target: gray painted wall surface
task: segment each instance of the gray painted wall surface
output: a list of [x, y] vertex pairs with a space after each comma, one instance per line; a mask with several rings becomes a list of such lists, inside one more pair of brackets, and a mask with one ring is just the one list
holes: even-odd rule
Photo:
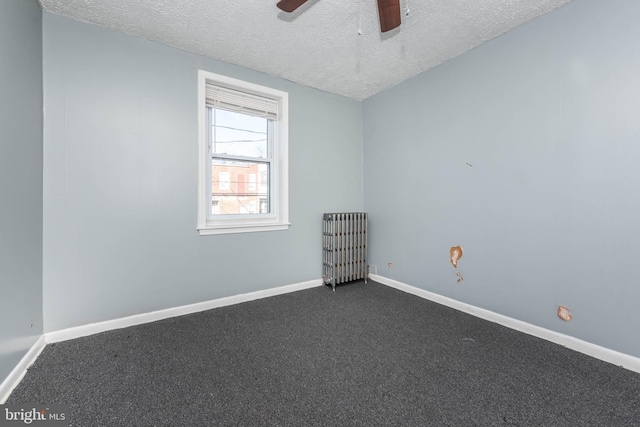
[[[364, 101], [364, 205], [370, 216], [370, 258], [379, 274], [480, 307], [635, 356], [640, 356], [640, 341], [636, 326], [640, 324], [640, 272], [635, 264], [640, 255], [640, 28], [640, 2], [633, 0], [576, 0], [434, 69]], [[449, 261], [449, 248], [460, 244], [465, 251], [458, 268], [464, 279], [458, 284], [455, 270]], [[555, 315], [559, 304], [570, 307], [574, 319], [565, 323]]]
[[[45, 110], [44, 199], [44, 309], [45, 331], [49, 331], [320, 278], [321, 274], [321, 220], [323, 211], [362, 210], [362, 115], [360, 103], [246, 69], [105, 29], [43, 13]], [[290, 92], [290, 227], [289, 231], [212, 236], [199, 236], [196, 230], [197, 178], [197, 69], [223, 74]]]
[[34, 0], [1, 0], [0, 6], [0, 225], [0, 382], [2, 382], [42, 333], [42, 128], [42, 15], [39, 4]]

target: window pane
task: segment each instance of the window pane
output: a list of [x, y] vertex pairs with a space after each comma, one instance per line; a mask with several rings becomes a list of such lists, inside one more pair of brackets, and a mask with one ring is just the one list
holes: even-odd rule
[[[213, 158], [212, 163], [212, 193], [210, 215], [226, 215], [270, 213], [269, 195], [269, 163], [264, 162], [233, 161]], [[260, 177], [259, 182], [252, 181], [252, 177]]]
[[214, 108], [210, 108], [212, 115], [211, 125], [212, 125], [211, 133], [213, 153], [238, 156], [261, 158], [268, 158], [268, 119], [256, 117], [240, 113], [223, 110]]

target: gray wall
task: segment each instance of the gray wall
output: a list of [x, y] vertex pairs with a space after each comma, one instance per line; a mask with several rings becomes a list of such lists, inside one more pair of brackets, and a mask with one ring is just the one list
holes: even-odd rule
[[42, 333], [42, 154], [42, 14], [38, 3], [34, 0], [1, 0], [0, 5], [0, 276], [0, 384]]
[[[370, 256], [381, 275], [502, 314], [639, 357], [640, 341], [636, 326], [640, 324], [640, 271], [634, 266], [640, 255], [640, 74], [640, 2], [633, 0], [575, 0], [558, 10], [537, 19], [436, 68], [364, 101], [364, 205], [371, 217]], [[449, 248], [460, 244], [465, 251], [458, 268], [464, 279], [459, 284], [449, 258]], [[555, 315], [558, 305], [569, 306], [574, 319], [566, 324]]]
[[[45, 331], [49, 331], [320, 278], [321, 274], [321, 218], [324, 211], [362, 209], [362, 111], [358, 102], [302, 86], [267, 75], [91, 25], [43, 13], [45, 110], [44, 197], [44, 306]], [[290, 227], [288, 231], [210, 236], [199, 236], [196, 230], [197, 186], [197, 73], [199, 68], [290, 92]]]

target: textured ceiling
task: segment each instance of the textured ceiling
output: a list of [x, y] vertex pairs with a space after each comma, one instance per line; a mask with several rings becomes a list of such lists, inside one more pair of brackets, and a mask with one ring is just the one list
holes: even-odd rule
[[92, 23], [156, 41], [185, 50], [264, 72], [315, 88], [361, 100], [458, 55], [521, 24], [558, 7], [571, 0], [401, 0], [402, 26], [384, 34], [380, 33], [376, 0], [311, 0], [290, 15], [277, 9], [275, 0], [40, 0], [43, 9], [49, 12]]

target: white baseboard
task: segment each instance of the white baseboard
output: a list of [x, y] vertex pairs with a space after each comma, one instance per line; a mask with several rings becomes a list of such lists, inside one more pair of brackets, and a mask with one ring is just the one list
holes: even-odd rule
[[509, 328], [555, 343], [579, 352], [632, 371], [640, 373], [640, 358], [622, 353], [563, 334], [556, 332], [515, 319], [434, 293], [391, 279], [370, 273], [370, 279], [377, 282], [452, 308]]
[[44, 336], [40, 336], [36, 342], [23, 357], [16, 366], [0, 385], [0, 404], [4, 404], [12, 392], [24, 377], [28, 369], [36, 360], [46, 345]]
[[46, 343], [54, 343], [91, 335], [98, 333], [156, 321], [231, 305], [310, 288], [324, 285], [322, 279], [308, 281], [244, 294], [243, 294], [182, 306], [105, 321], [45, 333]]

